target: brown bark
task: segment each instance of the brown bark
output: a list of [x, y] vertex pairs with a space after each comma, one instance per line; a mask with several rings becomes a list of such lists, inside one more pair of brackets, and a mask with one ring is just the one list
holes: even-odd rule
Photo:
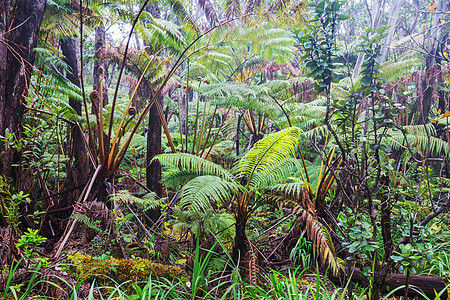
[[[99, 79], [99, 67], [103, 67], [104, 71], [103, 82], [103, 104], [104, 106], [108, 104], [108, 74], [107, 63], [100, 58], [96, 58], [94, 61], [93, 78], [93, 83], [94, 89], [98, 91]], [[106, 46], [105, 33], [105, 27], [102, 25], [95, 29], [95, 50], [96, 52]], [[99, 103], [96, 103], [97, 107], [99, 107]]]
[[[2, 11], [0, 30], [1, 39], [0, 54], [1, 69], [0, 76], [0, 135], [4, 135], [6, 130], [20, 137], [20, 124], [25, 111], [24, 98], [28, 93], [28, 88], [35, 57], [33, 50], [37, 45], [39, 36], [39, 31], [42, 21], [46, 5], [46, 0], [18, 0], [14, 14], [10, 16], [10, 0], [0, 0], [0, 7]], [[12, 150], [6, 142], [3, 146], [4, 154], [2, 164], [4, 176], [14, 176], [11, 173], [11, 164], [20, 159], [19, 155]]]
[[248, 250], [248, 239], [246, 233], [246, 224], [248, 220], [247, 216], [244, 214], [240, 214], [238, 211], [238, 214], [236, 218], [235, 229], [235, 238], [233, 250], [233, 260], [236, 262], [246, 259]]
[[[77, 186], [86, 182], [89, 171], [88, 169], [87, 152], [86, 146], [83, 139], [83, 134], [79, 126], [75, 126], [72, 130], [72, 154], [74, 161], [75, 173], [73, 179], [73, 186]], [[64, 56], [64, 60], [70, 67], [72, 72], [66, 75], [69, 80], [74, 84], [79, 87], [81, 86], [81, 81], [79, 73], [78, 63], [76, 47], [76, 41], [70, 37], [65, 39], [60, 40], [61, 49]], [[75, 99], [69, 98], [69, 105], [75, 110], [77, 114], [81, 116], [82, 110], [81, 102]]]
[[[147, 155], [146, 162], [147, 160], [146, 179], [148, 188], [156, 193], [158, 197], [163, 197], [163, 188], [161, 182], [161, 166], [159, 162], [155, 161], [150, 164], [150, 163], [154, 156], [162, 153], [161, 146], [161, 136], [162, 132], [161, 125], [161, 121], [158, 114], [156, 104], [158, 103], [155, 103], [150, 110], [149, 115], [149, 121], [147, 135]], [[155, 209], [150, 211], [148, 215], [153, 222], [157, 221], [161, 215], [161, 209]], [[162, 97], [159, 97], [158, 102], [161, 107], [163, 106]]]
[[[81, 86], [80, 78], [79, 74], [78, 61], [76, 53], [76, 42], [73, 38], [69, 37], [60, 40], [61, 51], [64, 56], [64, 61], [67, 63], [71, 70], [71, 73], [66, 74], [67, 79], [68, 79], [74, 84], [79, 87]], [[75, 110], [78, 115], [81, 115], [82, 109], [81, 102], [75, 99], [69, 98], [69, 103], [71, 107]]]

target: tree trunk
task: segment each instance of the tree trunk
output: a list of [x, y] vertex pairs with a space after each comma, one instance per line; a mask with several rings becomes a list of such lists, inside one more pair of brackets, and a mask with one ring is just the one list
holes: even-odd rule
[[[35, 57], [33, 50], [37, 45], [39, 37], [39, 32], [43, 17], [46, 5], [46, 0], [17, 0], [14, 14], [10, 16], [10, 0], [0, 0], [0, 8], [2, 11], [0, 30], [1, 41], [0, 44], [0, 109], [0, 135], [4, 135], [7, 130], [20, 138], [20, 126], [23, 115], [25, 111], [24, 98], [28, 93], [28, 88]], [[14, 176], [11, 171], [11, 164], [20, 160], [19, 154], [9, 147], [8, 143], [3, 143], [4, 154], [2, 164], [3, 174], [5, 177]]]
[[[104, 71], [103, 80], [103, 106], [107, 105], [109, 100], [108, 97], [108, 74], [107, 63], [98, 58], [94, 60], [93, 79], [93, 85], [94, 89], [98, 91], [99, 79], [99, 67], [103, 67]], [[95, 28], [95, 53], [100, 49], [104, 48], [106, 46], [105, 33], [105, 27], [102, 25]], [[99, 107], [99, 103], [96, 103], [97, 107]]]
[[[369, 40], [373, 35], [372, 31], [373, 32], [375, 32], [375, 30], [379, 25], [381, 17], [382, 5], [384, 5], [384, 1], [380, 0], [375, 0], [373, 1], [371, 16], [371, 22], [372, 32], [368, 34], [369, 36]], [[361, 70], [364, 59], [364, 54], [365, 53], [361, 52], [358, 54], [358, 58], [353, 71], [352, 78], [355, 78], [360, 75]]]
[[[158, 114], [157, 107], [156, 108], [157, 102], [151, 108], [149, 114], [149, 121], [147, 135], [147, 157], [146, 159], [147, 163], [146, 176], [147, 186], [150, 190], [155, 192], [159, 198], [163, 196], [163, 188], [161, 184], [161, 166], [159, 162], [155, 161], [150, 164], [150, 163], [154, 156], [162, 153], [161, 148], [161, 132], [162, 134], [161, 125], [161, 121]], [[153, 222], [157, 221], [161, 215], [161, 209], [153, 209], [147, 214]], [[159, 97], [157, 100], [161, 107], [163, 107], [162, 97]]]
[[384, 63], [386, 59], [389, 50], [389, 46], [391, 45], [394, 34], [396, 30], [396, 26], [400, 10], [403, 4], [403, 0], [397, 0], [393, 2], [388, 24], [390, 26], [385, 44], [382, 48], [381, 53], [380, 64]]
[[443, 5], [444, 1], [440, 1], [437, 8], [436, 12], [431, 16], [433, 17], [431, 30], [429, 40], [429, 45], [428, 52], [426, 56], [426, 67], [424, 79], [422, 81], [423, 94], [422, 101], [422, 111], [421, 116], [419, 120], [421, 124], [426, 124], [428, 121], [428, 117], [431, 107], [433, 99], [433, 83], [429, 81], [435, 80], [434, 79], [436, 72], [433, 68], [434, 65], [440, 63], [440, 55], [439, 51], [440, 43], [440, 36], [443, 25], [439, 23], [442, 17]]
[[[73, 176], [73, 186], [77, 186], [86, 182], [87, 182], [89, 170], [88, 171], [87, 150], [83, 138], [83, 134], [79, 126], [75, 126], [72, 130], [72, 154], [74, 161], [75, 174]], [[77, 42], [72, 38], [70, 37], [65, 39], [60, 40], [61, 49], [64, 56], [64, 60], [69, 66], [72, 72], [66, 75], [69, 80], [75, 85], [79, 87], [81, 86], [77, 55]], [[81, 102], [73, 98], [69, 98], [69, 104], [76, 112], [80, 117], [82, 113], [82, 107]]]
[[[81, 86], [78, 63], [76, 46], [76, 42], [73, 38], [70, 37], [60, 40], [61, 50], [64, 57], [64, 61], [67, 63], [71, 70], [71, 73], [66, 74], [67, 78], [74, 84], [79, 87]], [[78, 115], [81, 115], [82, 109], [81, 102], [75, 99], [69, 98], [69, 105], [75, 110]]]

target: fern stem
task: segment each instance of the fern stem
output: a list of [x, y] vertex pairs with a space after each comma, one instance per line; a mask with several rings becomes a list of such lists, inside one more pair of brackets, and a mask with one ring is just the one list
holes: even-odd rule
[[110, 121], [108, 132], [108, 137], [111, 137], [113, 123], [115, 107], [118, 95], [118, 91], [122, 76], [125, 65], [129, 47], [130, 41], [135, 27], [143, 11], [149, 2], [151, 0], [146, 0], [142, 6], [133, 22], [127, 41], [125, 49], [121, 67], [119, 71], [117, 82], [112, 103]]
[[207, 144], [209, 140], [210, 134], [213, 126], [213, 122], [216, 116], [217, 109], [217, 105], [216, 105], [214, 110], [213, 115], [211, 119], [207, 136], [205, 140], [205, 142], [201, 153], [200, 155], [202, 158], [205, 151]]
[[231, 106], [230, 106], [224, 116], [221, 124], [220, 125], [218, 130], [210, 147], [205, 157], [208, 157], [213, 147], [214, 146], [218, 136], [222, 127], [225, 122], [229, 112], [231, 110]]

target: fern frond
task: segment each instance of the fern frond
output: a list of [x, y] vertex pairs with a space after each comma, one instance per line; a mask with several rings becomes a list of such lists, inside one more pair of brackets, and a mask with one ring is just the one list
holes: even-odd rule
[[189, 170], [193, 172], [197, 172], [198, 175], [202, 175], [206, 174], [215, 175], [229, 181], [235, 181], [234, 176], [228, 171], [219, 165], [197, 156], [191, 154], [185, 153], [173, 153], [169, 154], [161, 154], [154, 157], [151, 161], [157, 160], [164, 166], [170, 166], [179, 168], [182, 170]]
[[[301, 181], [297, 181], [299, 182], [293, 182], [287, 183], [277, 184], [272, 187], [272, 191], [279, 193], [283, 195], [290, 195], [288, 196], [294, 199], [304, 199], [305, 197], [309, 198], [309, 195], [307, 195], [307, 191], [305, 187], [309, 184]], [[304, 208], [308, 206], [307, 205], [302, 207]], [[313, 207], [310, 208], [313, 209]]]
[[267, 172], [272, 164], [294, 155], [294, 150], [298, 142], [300, 131], [297, 127], [291, 127], [275, 133], [268, 135], [263, 139], [257, 142], [253, 147], [239, 162], [236, 169], [238, 176], [246, 177], [251, 183], [253, 174], [264, 171]]
[[288, 158], [277, 161], [273, 162], [265, 171], [255, 173], [252, 178], [250, 184], [250, 189], [255, 190], [262, 188], [270, 188], [272, 189], [274, 185], [280, 182], [285, 181], [288, 177], [293, 176], [296, 172], [302, 168], [301, 164], [297, 159], [293, 158]]
[[101, 231], [101, 228], [97, 223], [93, 222], [92, 221], [88, 216], [82, 214], [78, 214], [74, 213], [70, 218], [78, 222], [83, 224], [87, 227], [91, 229], [93, 229], [97, 231]]
[[140, 198], [133, 195], [127, 190], [120, 190], [110, 196], [111, 200], [113, 200], [129, 204], [133, 204], [137, 205], [144, 210], [154, 209], [160, 207], [165, 202], [166, 198], [157, 199], [156, 194], [154, 193], [149, 193]]
[[194, 178], [200, 176], [209, 174], [206, 171], [203, 175], [198, 173], [202, 173], [195, 170], [176, 170], [178, 171], [170, 172], [165, 175], [161, 181], [161, 183], [165, 186], [170, 188], [174, 188], [185, 184]]
[[166, 0], [170, 5], [172, 9], [172, 10], [178, 18], [179, 21], [189, 25], [192, 28], [197, 32], [199, 32], [198, 26], [195, 20], [188, 12], [186, 8], [180, 0]]
[[226, 181], [216, 176], [206, 175], [208, 176], [198, 176], [188, 182], [182, 189], [180, 193], [181, 200], [180, 200], [179, 204], [181, 208], [186, 208], [188, 207], [192, 210], [198, 213], [202, 213], [206, 210], [211, 208], [211, 202], [221, 205], [231, 199], [233, 195], [235, 195], [241, 187], [237, 184], [232, 182]]
[[396, 61], [387, 61], [382, 65], [380, 69], [381, 77], [384, 81], [389, 82], [394, 81], [403, 76], [407, 76], [411, 75], [414, 71], [419, 69], [421, 65], [421, 60], [418, 56], [414, 55], [414, 56], [408, 58], [404, 58]]
[[226, 0], [224, 8], [224, 11], [225, 17], [229, 20], [239, 17], [241, 15], [241, 11], [240, 0]]
[[425, 153], [429, 149], [432, 154], [438, 156], [442, 153], [450, 160], [450, 150], [447, 142], [435, 136], [437, 135], [435, 127], [431, 124], [426, 124], [424, 125], [411, 125], [402, 127], [403, 133], [399, 130], [390, 130], [386, 133], [388, 134], [388, 139], [391, 143], [391, 147], [395, 149], [404, 148], [408, 147], [405, 139], [405, 135], [410, 146], [412, 151], [416, 150], [418, 152]]

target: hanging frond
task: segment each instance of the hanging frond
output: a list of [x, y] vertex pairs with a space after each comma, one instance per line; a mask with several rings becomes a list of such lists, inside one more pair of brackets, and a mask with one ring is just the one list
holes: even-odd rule
[[211, 208], [211, 202], [212, 202], [218, 205], [222, 205], [231, 199], [233, 195], [236, 195], [241, 187], [238, 184], [224, 180], [222, 178], [215, 176], [208, 175], [206, 176], [198, 176], [188, 182], [182, 189], [180, 193], [181, 200], [180, 200], [179, 204], [181, 208], [189, 208], [197, 213], [201, 213]]
[[340, 268], [342, 268], [338, 261], [332, 240], [326, 227], [322, 225], [316, 215], [314, 205], [311, 201], [309, 192], [302, 183], [288, 183], [285, 188], [279, 187], [275, 193], [277, 195], [267, 195], [268, 200], [275, 203], [281, 203], [285, 206], [290, 206], [299, 217], [299, 221], [305, 229], [308, 239], [311, 240], [316, 247], [317, 254], [321, 257], [323, 261], [331, 267], [333, 274], [337, 274]]
[[218, 15], [214, 7], [210, 1], [208, 0], [198, 0], [198, 1], [200, 8], [204, 11], [205, 15], [206, 18], [210, 26], [211, 27], [212, 27], [219, 23], [219, 20]]
[[44, 69], [46, 73], [38, 73], [39, 80], [36, 82], [36, 86], [41, 89], [41, 93], [45, 94], [49, 97], [53, 96], [58, 97], [65, 96], [82, 102], [81, 89], [69, 80], [66, 75], [67, 74], [72, 72], [68, 64], [59, 57], [50, 53], [47, 49], [36, 48], [33, 50], [37, 53], [35, 64], [38, 68]]
[[300, 134], [300, 130], [294, 126], [275, 133], [268, 135], [264, 138], [256, 143], [253, 147], [239, 162], [236, 168], [236, 171], [239, 177], [246, 177], [251, 183], [253, 174], [260, 172], [266, 172], [272, 164], [294, 155], [295, 146], [297, 146]]
[[224, 13], [227, 20], [230, 20], [238, 17], [241, 15], [241, 11], [240, 0], [226, 0], [224, 8]]
[[262, 0], [247, 0], [246, 6], [245, 9], [245, 14], [257, 14], [261, 12], [264, 4], [264, 1]]
[[167, 0], [165, 1], [169, 2], [171, 8], [174, 13], [178, 18], [179, 22], [181, 22], [185, 24], [187, 24], [197, 32], [199, 32], [198, 26], [196, 22], [193, 17], [189, 14], [187, 9], [186, 8], [180, 0]]
[[161, 154], [154, 157], [151, 161], [157, 160], [164, 166], [170, 166], [178, 168], [181, 170], [188, 170], [192, 172], [197, 172], [198, 176], [207, 174], [219, 176], [219, 177], [229, 181], [234, 181], [234, 176], [228, 171], [219, 165], [197, 156], [187, 153], [172, 153], [170, 154]]

